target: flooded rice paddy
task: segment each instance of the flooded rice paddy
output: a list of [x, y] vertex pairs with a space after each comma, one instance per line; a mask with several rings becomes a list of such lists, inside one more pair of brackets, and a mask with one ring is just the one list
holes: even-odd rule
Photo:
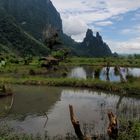
[[[91, 128], [92, 132], [95, 133], [97, 132], [100, 133], [106, 132], [106, 130], [108, 123], [107, 112], [112, 111], [120, 118], [125, 118], [126, 120], [133, 119], [140, 119], [140, 100], [135, 98], [119, 96], [108, 92], [108, 93], [85, 89], [69, 88], [57, 87], [35, 86], [13, 86], [14, 96], [14, 101], [11, 109], [9, 111], [8, 108], [11, 103], [11, 97], [4, 98], [0, 100], [0, 113], [4, 115], [1, 116], [0, 123], [6, 122], [7, 123], [14, 128], [17, 132], [21, 132], [36, 135], [38, 132], [42, 135], [47, 131], [50, 136], [54, 136], [59, 134], [62, 135], [66, 134], [68, 132], [74, 133], [74, 131], [70, 121], [69, 110], [68, 106], [71, 104], [73, 105], [77, 116], [82, 126], [82, 128], [86, 125]], [[48, 121], [47, 119], [48, 116]]]

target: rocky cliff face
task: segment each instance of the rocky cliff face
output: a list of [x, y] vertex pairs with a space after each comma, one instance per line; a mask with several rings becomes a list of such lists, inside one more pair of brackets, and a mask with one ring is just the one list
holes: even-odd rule
[[28, 32], [32, 35], [37, 39], [42, 39], [43, 32], [48, 25], [50, 24], [54, 27], [61, 31], [62, 31], [62, 22], [60, 16], [60, 15], [55, 8], [50, 0], [5, 0], [4, 7], [7, 12], [15, 18], [18, 23], [24, 30]]
[[110, 49], [107, 44], [103, 41], [102, 37], [97, 31], [96, 36], [94, 36], [92, 30], [90, 29], [88, 29], [86, 35], [86, 36], [83, 41], [84, 42], [80, 43], [80, 47], [79, 47], [81, 51], [81, 55], [92, 56], [96, 57], [107, 56], [111, 56], [112, 54], [111, 50]]
[[13, 18], [7, 14], [4, 10], [0, 9], [0, 53], [9, 53], [11, 54], [23, 56], [28, 55], [47, 55], [49, 51], [47, 47], [34, 38], [26, 32], [19, 26], [18, 26]]

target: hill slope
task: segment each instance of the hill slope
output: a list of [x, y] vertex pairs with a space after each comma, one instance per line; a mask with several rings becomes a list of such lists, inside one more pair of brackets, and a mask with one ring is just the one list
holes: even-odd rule
[[[108, 46], [108, 45], [105, 44], [101, 38], [101, 36], [95, 37], [93, 35], [88, 38], [88, 36], [87, 35], [82, 43], [78, 43], [76, 42], [68, 36], [63, 33], [62, 25], [62, 21], [60, 15], [55, 8], [50, 0], [0, 0], [0, 8], [1, 8], [0, 12], [2, 19], [0, 19], [0, 37], [1, 35], [0, 43], [2, 47], [1, 47], [0, 51], [14, 51], [16, 54], [21, 55], [25, 55], [29, 54], [36, 55], [45, 55], [49, 52], [48, 51], [47, 47], [43, 45], [44, 37], [44, 33], [50, 25], [57, 30], [60, 37], [61, 41], [63, 44], [63, 46], [70, 48], [71, 52], [73, 55], [84, 56], [108, 56], [112, 55], [111, 51]], [[2, 11], [6, 11], [4, 15]], [[89, 42], [89, 45], [87, 45], [87, 42]], [[9, 49], [6, 48], [8, 47]]]
[[30, 54], [35, 55], [40, 55], [40, 54], [44, 55], [48, 54], [48, 50], [47, 47], [42, 44], [31, 36], [18, 26], [12, 17], [6, 14], [6, 12], [4, 10], [0, 9], [0, 43], [1, 48], [0, 50], [4, 52], [10, 52], [14, 53], [18, 55], [26, 55]]
[[[42, 40], [43, 33], [49, 24], [55, 28], [56, 28], [61, 31], [62, 31], [62, 21], [60, 17], [60, 15], [55, 8], [50, 0], [5, 0], [5, 1], [3, 5], [4, 9], [8, 12], [7, 13], [13, 16], [18, 24], [26, 31], [36, 38], [37, 39]], [[4, 1], [2, 0], [0, 0], [0, 1]]]

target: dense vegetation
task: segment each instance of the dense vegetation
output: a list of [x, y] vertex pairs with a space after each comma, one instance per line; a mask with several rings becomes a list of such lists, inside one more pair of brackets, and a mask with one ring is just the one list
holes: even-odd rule
[[[0, 140], [21, 140], [19, 139], [26, 140], [78, 140], [74, 134], [68, 133], [67, 132], [66, 136], [60, 136], [60, 135], [52, 137], [48, 136], [47, 132], [45, 133], [44, 138], [40, 135], [39, 134], [35, 136], [31, 135], [28, 135], [23, 133], [17, 134], [13, 129], [6, 125], [2, 125], [1, 127], [0, 125]], [[120, 128], [118, 140], [139, 140], [140, 138], [140, 122], [138, 121], [128, 121], [130, 122], [125, 121], [121, 123]], [[98, 140], [107, 140], [106, 136]], [[95, 136], [93, 136], [93, 140], [95, 140]]]
[[22, 56], [26, 54], [26, 55], [30, 55], [30, 54], [34, 55], [38, 55], [43, 54], [41, 55], [46, 55], [48, 54], [48, 50], [46, 46], [42, 44], [27, 33], [19, 27], [16, 23], [13, 18], [7, 15], [4, 10], [0, 10], [0, 40], [1, 52], [4, 52], [18, 55]]

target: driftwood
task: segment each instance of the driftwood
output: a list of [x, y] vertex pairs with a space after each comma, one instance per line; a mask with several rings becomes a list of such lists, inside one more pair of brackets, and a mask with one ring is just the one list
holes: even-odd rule
[[74, 113], [73, 106], [71, 105], [69, 105], [70, 116], [72, 125], [73, 125], [75, 132], [79, 140], [91, 140], [91, 138], [84, 135], [80, 127], [80, 123], [79, 122], [76, 118], [76, 117]]
[[109, 112], [108, 115], [109, 121], [109, 125], [107, 131], [108, 134], [110, 139], [115, 139], [116, 140], [118, 136], [118, 126], [117, 117], [111, 112]]

